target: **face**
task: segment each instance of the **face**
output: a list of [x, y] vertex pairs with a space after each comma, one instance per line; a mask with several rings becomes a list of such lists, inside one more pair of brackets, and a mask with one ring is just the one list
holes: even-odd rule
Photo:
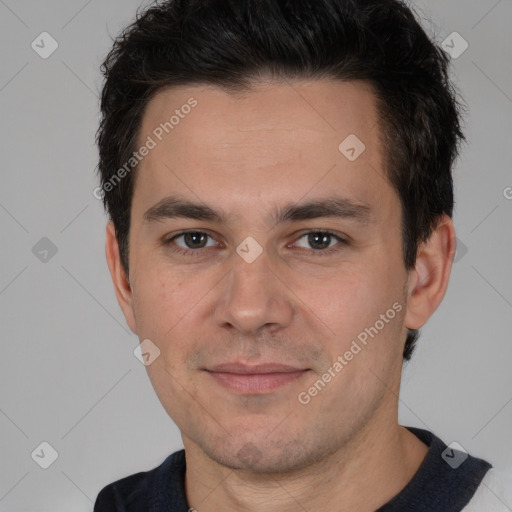
[[[380, 142], [375, 95], [365, 83], [320, 80], [260, 84], [244, 95], [232, 95], [216, 87], [190, 86], [160, 91], [146, 106], [138, 145], [156, 143], [138, 165], [131, 212], [129, 298], [121, 305], [132, 330], [158, 348], [160, 354], [146, 369], [161, 403], [182, 432], [185, 446], [194, 446], [222, 465], [259, 471], [285, 471], [305, 466], [336, 452], [363, 429], [392, 416], [400, 375], [404, 340], [408, 274], [403, 266], [400, 199], [385, 178], [383, 147]], [[175, 119], [163, 129], [162, 125], [176, 112]]]

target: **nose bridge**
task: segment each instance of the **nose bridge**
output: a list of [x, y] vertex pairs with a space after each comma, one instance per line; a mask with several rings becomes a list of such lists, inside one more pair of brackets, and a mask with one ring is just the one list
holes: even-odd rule
[[266, 325], [275, 327], [288, 325], [293, 316], [293, 305], [286, 287], [276, 275], [277, 273], [270, 254], [262, 248], [258, 249], [253, 241], [245, 239], [237, 248], [237, 253], [233, 254], [229, 272], [225, 279], [216, 307], [216, 320], [221, 325], [230, 325], [241, 331], [253, 332]]

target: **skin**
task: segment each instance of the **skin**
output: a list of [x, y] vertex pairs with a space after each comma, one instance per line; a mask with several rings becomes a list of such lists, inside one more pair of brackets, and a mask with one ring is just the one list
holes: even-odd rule
[[[374, 93], [368, 84], [327, 80], [284, 82], [269, 81], [257, 84], [246, 94], [233, 95], [213, 86], [185, 86], [160, 91], [146, 107], [139, 136], [141, 145], [155, 128], [192, 96], [199, 103], [138, 165], [133, 198], [129, 242], [129, 280], [122, 269], [113, 224], [106, 225], [106, 255], [118, 300], [130, 328], [141, 340], [149, 339], [160, 349], [160, 356], [146, 369], [159, 399], [182, 433], [187, 462], [186, 489], [189, 506], [201, 511], [292, 511], [301, 510], [374, 511], [402, 490], [422, 463], [428, 448], [398, 423], [398, 401], [406, 328], [421, 328], [444, 298], [455, 250], [455, 235], [452, 220], [444, 215], [430, 238], [419, 247], [416, 267], [408, 272], [403, 266], [400, 199], [386, 179]], [[206, 369], [233, 360], [250, 366], [274, 361], [307, 370], [296, 379], [272, 391], [240, 393], [222, 386]], [[367, 223], [353, 218], [324, 217], [274, 224], [272, 215], [284, 205], [335, 196], [369, 207]], [[226, 214], [226, 223], [182, 218], [144, 222], [144, 212], [171, 194], [210, 206]], [[396, 303], [403, 307], [306, 405], [297, 401], [298, 394], [309, 389], [365, 329], [371, 326]], [[365, 143], [365, 151], [352, 163], [337, 148], [350, 133]], [[343, 245], [334, 237], [325, 243], [333, 253], [308, 242], [308, 232], [328, 229], [349, 242]], [[256, 240], [263, 252], [249, 264], [235, 250], [248, 235]], [[164, 241], [184, 230], [198, 230], [210, 235], [203, 243], [181, 237], [165, 245]], [[172, 249], [188, 249], [189, 254], [179, 254]]]

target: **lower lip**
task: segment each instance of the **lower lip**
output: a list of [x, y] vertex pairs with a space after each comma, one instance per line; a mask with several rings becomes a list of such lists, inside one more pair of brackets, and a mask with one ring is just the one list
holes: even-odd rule
[[215, 380], [223, 386], [233, 391], [243, 394], [258, 394], [271, 392], [281, 387], [302, 377], [308, 370], [301, 370], [293, 372], [281, 372], [261, 374], [240, 374], [217, 372], [208, 372]]

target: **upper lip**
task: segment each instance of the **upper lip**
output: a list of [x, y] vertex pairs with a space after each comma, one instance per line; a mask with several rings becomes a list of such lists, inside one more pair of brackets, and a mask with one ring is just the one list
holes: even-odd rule
[[207, 371], [221, 373], [246, 374], [259, 374], [282, 373], [290, 373], [307, 370], [305, 368], [301, 368], [275, 363], [267, 363], [255, 365], [252, 366], [234, 362], [230, 362], [217, 365], [206, 369]]

